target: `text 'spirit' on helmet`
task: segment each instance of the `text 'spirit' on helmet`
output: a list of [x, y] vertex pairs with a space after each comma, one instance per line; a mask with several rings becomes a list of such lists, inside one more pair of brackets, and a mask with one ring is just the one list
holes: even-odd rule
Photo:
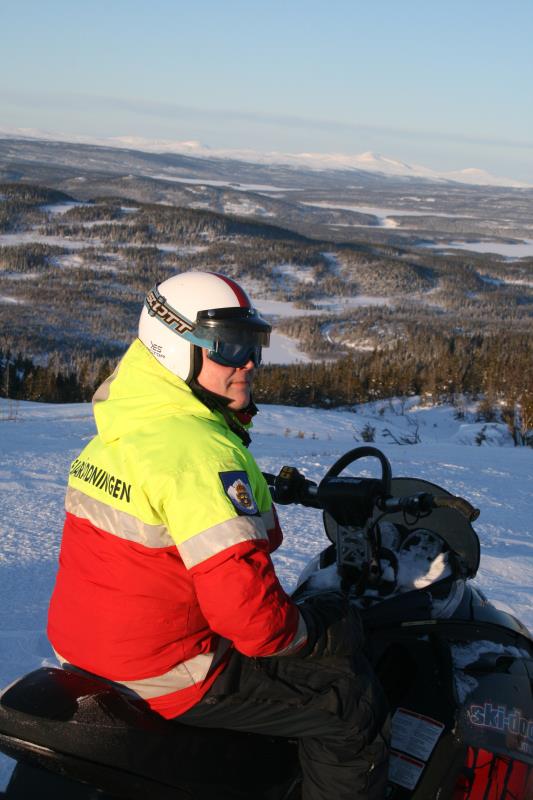
[[139, 324], [139, 338], [158, 360], [169, 370], [187, 382], [192, 379], [194, 367], [194, 346], [206, 348], [212, 361], [229, 366], [241, 366], [251, 359], [258, 365], [261, 355], [261, 347], [269, 345], [271, 325], [263, 319], [252, 305], [249, 297], [235, 281], [220, 274], [203, 272], [186, 272], [172, 277], [152, 288], [146, 297]]

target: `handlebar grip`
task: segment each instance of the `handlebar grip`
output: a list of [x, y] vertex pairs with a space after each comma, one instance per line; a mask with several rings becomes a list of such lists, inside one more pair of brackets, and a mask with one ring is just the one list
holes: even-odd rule
[[270, 473], [263, 473], [269, 487], [273, 501], [280, 505], [299, 504], [309, 507], [316, 508], [322, 507], [317, 504], [317, 485], [308, 479], [294, 467], [284, 466], [276, 476]]
[[382, 510], [389, 513], [401, 511], [414, 514], [428, 512], [434, 509], [447, 507], [457, 510], [471, 522], [475, 520], [479, 517], [480, 511], [469, 503], [466, 499], [455, 496], [438, 496], [428, 493], [420, 493], [416, 495], [403, 497], [391, 497], [383, 500], [378, 504]]
[[480, 510], [476, 508], [465, 499], [457, 496], [451, 497], [434, 497], [434, 505], [436, 508], [441, 507], [448, 507], [456, 509], [466, 517], [470, 523], [474, 521], [480, 516]]
[[379, 502], [379, 507], [384, 511], [389, 513], [402, 511], [408, 513], [417, 514], [423, 512], [430, 512], [434, 507], [434, 495], [427, 493], [421, 493], [410, 496], [385, 498]]

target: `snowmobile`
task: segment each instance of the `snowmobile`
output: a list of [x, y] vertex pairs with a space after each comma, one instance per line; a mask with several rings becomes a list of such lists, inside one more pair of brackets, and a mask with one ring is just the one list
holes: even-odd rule
[[[392, 477], [390, 463], [380, 450], [366, 445], [347, 452], [330, 469], [317, 486], [292, 467], [284, 467], [277, 476], [266, 474], [275, 501], [282, 504], [299, 503], [322, 511], [329, 545], [305, 567], [294, 595], [297, 603], [315, 592], [343, 591], [359, 612], [365, 628], [368, 654], [388, 697], [392, 719], [392, 737], [387, 800], [533, 800], [533, 640], [526, 627], [511, 615], [492, 606], [472, 580], [479, 567], [480, 544], [472, 525], [479, 513], [469, 502], [428, 481], [415, 478]], [[241, 733], [193, 728], [163, 719], [120, 691], [110, 682], [76, 669], [42, 667], [11, 684], [0, 697], [0, 750], [18, 761], [4, 795], [7, 800], [102, 800], [110, 798], [170, 800], [297, 800], [301, 793], [295, 741]], [[364, 457], [378, 460], [380, 477], [350, 477], [342, 472]]]

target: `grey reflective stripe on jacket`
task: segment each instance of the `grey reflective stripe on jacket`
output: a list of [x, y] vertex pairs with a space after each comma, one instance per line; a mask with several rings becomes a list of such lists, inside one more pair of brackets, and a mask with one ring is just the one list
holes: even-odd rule
[[231, 645], [227, 640], [221, 638], [216, 651], [204, 654], [200, 654], [175, 666], [165, 673], [158, 675], [136, 680], [114, 680], [92, 675], [72, 664], [54, 649], [57, 659], [63, 668], [67, 669], [71, 668], [75, 671], [95, 677], [105, 683], [113, 685], [120, 691], [148, 700], [163, 696], [180, 690], [189, 688], [205, 680], [209, 673], [220, 661]]
[[69, 486], [66, 493], [65, 504], [65, 510], [81, 518], [86, 519], [93, 525], [123, 539], [141, 544], [148, 548], [175, 547], [175, 543], [164, 525], [154, 525], [145, 523], [135, 516], [123, 511], [118, 510], [107, 504], [93, 498], [81, 491]]

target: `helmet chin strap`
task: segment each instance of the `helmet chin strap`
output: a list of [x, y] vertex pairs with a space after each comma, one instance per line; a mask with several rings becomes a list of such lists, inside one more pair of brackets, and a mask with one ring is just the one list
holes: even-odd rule
[[191, 380], [186, 381], [191, 385], [193, 381], [196, 383], [196, 380], [201, 370], [203, 361], [202, 352], [201, 348], [195, 344], [193, 347], [193, 367]]
[[[258, 410], [251, 397], [247, 408], [234, 412], [228, 408], [231, 399], [215, 393], [207, 389], [200, 384], [197, 379], [202, 367], [203, 361], [202, 351], [200, 347], [195, 345], [193, 348], [193, 366], [192, 377], [188, 382], [189, 387], [195, 396], [210, 410], [221, 413], [229, 427], [241, 440], [247, 448], [251, 441], [251, 437], [243, 426], [253, 418]], [[240, 419], [242, 415], [245, 419]]]

